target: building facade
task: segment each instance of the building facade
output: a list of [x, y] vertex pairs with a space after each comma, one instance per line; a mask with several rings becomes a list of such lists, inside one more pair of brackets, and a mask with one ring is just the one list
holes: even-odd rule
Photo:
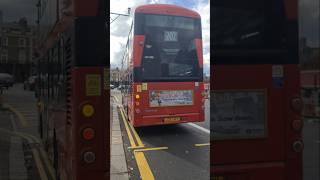
[[0, 55], [0, 72], [5, 72], [14, 75], [16, 82], [22, 82], [28, 77], [32, 74], [32, 67], [34, 63], [33, 60], [33, 52], [35, 41], [35, 33], [34, 28], [28, 25], [26, 18], [21, 18], [18, 22], [14, 22], [8, 23], [3, 22], [0, 29], [1, 34]]

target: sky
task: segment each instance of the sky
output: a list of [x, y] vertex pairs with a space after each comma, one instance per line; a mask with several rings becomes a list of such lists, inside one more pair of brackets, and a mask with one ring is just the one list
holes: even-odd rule
[[[187, 8], [195, 11], [199, 13], [201, 17], [202, 31], [203, 48], [204, 70], [205, 74], [209, 74], [210, 66], [210, 22], [210, 7], [209, 0], [111, 0], [110, 4], [110, 8], [111, 12], [116, 13], [121, 13], [126, 14], [129, 6], [131, 9], [131, 17], [126, 17], [124, 16], [120, 17], [110, 24], [110, 62], [112, 68], [120, 67], [121, 61], [126, 43], [129, 30], [132, 20], [134, 10], [137, 6], [147, 4], [173, 4]], [[111, 15], [111, 19], [115, 19], [116, 15]]]
[[299, 0], [299, 24], [300, 36], [302, 37], [306, 37], [308, 46], [315, 47], [320, 47], [320, 1], [318, 0]]
[[37, 17], [37, 10], [36, 6], [37, 0], [0, 0], [0, 11], [2, 11], [3, 15], [3, 21], [6, 22], [10, 22], [17, 21], [22, 17], [26, 17], [28, 22], [28, 24], [30, 24], [34, 25]]

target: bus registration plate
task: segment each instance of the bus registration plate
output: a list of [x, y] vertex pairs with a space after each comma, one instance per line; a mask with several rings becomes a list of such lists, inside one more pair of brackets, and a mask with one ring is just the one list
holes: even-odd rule
[[213, 176], [212, 180], [227, 180], [223, 177], [225, 176]]
[[180, 121], [181, 118], [179, 117], [171, 117], [169, 118], [164, 118], [164, 122], [176, 122]]

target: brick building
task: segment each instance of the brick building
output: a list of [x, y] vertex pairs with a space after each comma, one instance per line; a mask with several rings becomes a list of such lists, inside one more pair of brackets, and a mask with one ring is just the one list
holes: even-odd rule
[[1, 39], [0, 50], [0, 72], [4, 72], [9, 73], [14, 75], [16, 81], [23, 82], [26, 78], [32, 74], [31, 69], [33, 62], [32, 60], [34, 44], [35, 44], [35, 34], [34, 27], [28, 25], [26, 18], [22, 18], [17, 22], [13, 22], [7, 23], [3, 22], [0, 26], [0, 34]]

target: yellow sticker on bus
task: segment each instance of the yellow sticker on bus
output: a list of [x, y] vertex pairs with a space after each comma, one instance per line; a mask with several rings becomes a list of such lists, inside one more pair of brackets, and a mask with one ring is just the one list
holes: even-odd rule
[[141, 92], [142, 90], [141, 85], [137, 85], [137, 92]]
[[86, 77], [86, 96], [100, 96], [101, 94], [101, 76], [98, 74], [87, 74]]
[[147, 83], [142, 83], [142, 88], [143, 92], [145, 90], [147, 90]]

